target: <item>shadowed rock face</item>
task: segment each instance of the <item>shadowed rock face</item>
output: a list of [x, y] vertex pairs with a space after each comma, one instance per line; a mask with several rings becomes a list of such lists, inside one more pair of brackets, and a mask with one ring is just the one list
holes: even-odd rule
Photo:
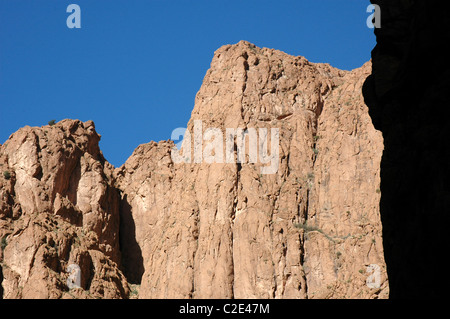
[[[325, 64], [314, 64], [301, 57], [294, 57], [276, 50], [259, 48], [242, 40], [237, 45], [227, 45], [217, 50], [196, 99], [188, 129], [193, 134], [196, 121], [202, 121], [203, 133], [209, 128], [217, 128], [225, 137], [226, 129], [267, 129], [278, 128], [279, 136], [275, 171], [265, 175], [261, 160], [251, 163], [248, 147], [243, 162], [237, 164], [237, 140], [231, 140], [233, 161], [229, 163], [175, 163], [171, 156], [173, 141], [153, 142], [139, 146], [122, 167], [114, 169], [103, 157], [98, 146], [99, 137], [92, 122], [65, 120], [53, 126], [19, 129], [0, 149], [1, 171], [9, 173], [0, 177], [0, 239], [4, 238], [0, 252], [3, 298], [126, 298], [130, 296], [129, 284], [140, 284], [139, 298], [387, 298], [388, 285], [383, 255], [379, 209], [379, 169], [384, 140], [372, 125], [360, 88], [372, 69], [370, 63], [352, 71], [342, 71]], [[81, 289], [69, 289], [66, 283], [70, 264], [79, 264], [82, 274]], [[367, 285], [367, 268], [376, 269], [374, 286]], [[203, 142], [203, 151], [209, 143]]]
[[4, 298], [3, 297], [3, 288], [2, 284], [3, 280], [3, 275], [2, 268], [0, 265], [0, 299]]
[[381, 28], [376, 30], [377, 44], [372, 53], [373, 70], [364, 85], [364, 96], [373, 122], [376, 128], [382, 131], [384, 140], [384, 149], [381, 165], [381, 217], [383, 228], [383, 242], [390, 285], [390, 298], [416, 297], [441, 297], [447, 295], [449, 279], [446, 272], [447, 251], [450, 241], [446, 231], [450, 220], [450, 157], [448, 145], [450, 138], [450, 127], [447, 114], [450, 106], [450, 72], [447, 61], [448, 53], [441, 45], [450, 41], [447, 12], [448, 6], [439, 1], [370, 1], [381, 6]]

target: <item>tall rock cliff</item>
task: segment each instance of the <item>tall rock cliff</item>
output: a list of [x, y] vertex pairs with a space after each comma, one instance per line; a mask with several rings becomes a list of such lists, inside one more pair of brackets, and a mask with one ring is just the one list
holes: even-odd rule
[[[140, 285], [139, 298], [387, 298], [388, 284], [383, 254], [379, 209], [380, 191], [379, 168], [383, 145], [382, 135], [373, 128], [360, 88], [371, 70], [370, 62], [353, 71], [342, 71], [325, 64], [310, 63], [304, 57], [294, 57], [273, 49], [259, 48], [245, 41], [217, 49], [199, 92], [187, 127], [191, 140], [185, 135], [181, 150], [185, 157], [191, 147], [191, 160], [181, 163], [172, 155], [178, 151], [173, 141], [152, 142], [138, 147], [123, 166], [115, 169], [105, 160], [98, 147], [99, 137], [92, 122], [65, 120], [54, 125], [37, 128], [26, 127], [13, 134], [0, 149], [1, 176], [0, 235], [2, 242], [0, 258], [0, 277], [3, 298], [127, 298], [136, 295], [130, 289], [130, 284]], [[71, 264], [80, 265], [82, 278], [81, 288], [71, 289], [66, 285]], [[239, 132], [247, 133], [242, 147]]]
[[[271, 165], [251, 160], [249, 147], [242, 163], [237, 162], [236, 139], [232, 140], [234, 161], [227, 163], [195, 161], [195, 144], [191, 145], [191, 163], [175, 163], [171, 155], [173, 142], [151, 143], [139, 146], [123, 166], [116, 170], [116, 187], [122, 190], [122, 211], [124, 223], [121, 232], [127, 234], [122, 243], [126, 272], [133, 281], [141, 282], [140, 297], [147, 298], [364, 298], [386, 297], [387, 293], [379, 216], [379, 164], [383, 146], [382, 137], [373, 127], [361, 94], [361, 87], [370, 70], [370, 63], [352, 72], [338, 70], [326, 64], [314, 64], [301, 57], [293, 57], [276, 50], [258, 48], [247, 42], [225, 46], [216, 51], [210, 68], [197, 95], [192, 115], [187, 127], [192, 136], [212, 128], [223, 132], [224, 140], [227, 129], [254, 130], [279, 128], [278, 170], [270, 175], [261, 168]], [[370, 289], [366, 284], [368, 265], [378, 265], [380, 273], [380, 289]], [[227, 141], [220, 145], [225, 155]], [[188, 142], [183, 142], [183, 149], [188, 148]]]
[[[93, 297], [112, 298], [123, 298], [128, 296], [129, 292], [127, 281], [119, 269], [120, 260], [119, 239], [119, 194], [112, 186], [112, 166], [104, 160], [98, 146], [99, 137], [92, 122], [83, 123], [79, 121], [64, 120], [53, 126], [35, 127], [26, 127], [13, 134], [0, 149], [1, 188], [0, 201], [0, 237], [2, 241], [0, 259], [3, 293], [3, 298], [89, 298]], [[71, 272], [70, 268], [71, 264], [79, 266], [82, 274], [80, 288], [69, 290], [67, 284]]]

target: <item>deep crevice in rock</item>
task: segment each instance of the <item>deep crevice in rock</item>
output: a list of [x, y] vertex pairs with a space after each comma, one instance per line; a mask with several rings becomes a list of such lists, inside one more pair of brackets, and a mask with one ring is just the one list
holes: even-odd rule
[[134, 284], [141, 284], [142, 277], [145, 269], [144, 268], [142, 252], [140, 247], [136, 240], [136, 227], [134, 219], [132, 215], [132, 208], [127, 199], [127, 195], [124, 195], [121, 200], [120, 209], [119, 245], [120, 245], [121, 256], [122, 270], [129, 283]]

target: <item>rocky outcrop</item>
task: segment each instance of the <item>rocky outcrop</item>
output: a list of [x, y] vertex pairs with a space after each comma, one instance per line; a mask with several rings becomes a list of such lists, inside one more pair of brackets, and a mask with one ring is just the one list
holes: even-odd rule
[[[379, 196], [379, 165], [383, 144], [382, 137], [373, 127], [361, 94], [361, 87], [370, 70], [370, 63], [352, 72], [338, 70], [326, 64], [314, 64], [301, 57], [293, 57], [276, 50], [258, 48], [245, 41], [237, 44], [225, 46], [216, 51], [211, 66], [196, 97], [195, 106], [187, 128], [194, 137], [195, 131], [206, 134], [208, 128], [216, 128], [225, 135], [226, 129], [256, 130], [277, 128], [279, 133], [279, 151], [276, 171], [267, 173], [268, 164], [257, 161], [252, 162], [249, 148], [242, 163], [237, 162], [237, 139], [231, 139], [233, 160], [228, 163], [206, 162], [176, 163], [172, 157], [173, 142], [151, 143], [139, 146], [125, 164], [116, 170], [116, 187], [122, 190], [122, 215], [128, 222], [124, 224], [121, 233], [134, 235], [122, 242], [123, 251], [130, 252], [124, 263], [125, 271], [132, 280], [141, 283], [140, 298], [385, 298], [387, 294], [387, 281], [384, 264], [378, 208]], [[378, 289], [368, 288], [366, 270], [369, 265], [378, 265], [380, 276]], [[225, 148], [226, 141], [213, 151], [215, 157]], [[202, 150], [208, 148], [205, 138]], [[189, 146], [185, 140], [183, 150]]]
[[[172, 140], [140, 145], [122, 167], [115, 169], [104, 158], [98, 146], [99, 138], [92, 122], [65, 120], [52, 126], [26, 127], [13, 134], [0, 149], [0, 236], [1, 240], [0, 279], [3, 298], [137, 298], [191, 298], [387, 298], [388, 290], [379, 216], [379, 168], [383, 142], [381, 134], [374, 129], [361, 94], [361, 88], [371, 69], [370, 62], [353, 71], [342, 71], [325, 64], [310, 63], [304, 57], [294, 57], [273, 49], [259, 48], [245, 41], [217, 49], [199, 92], [187, 127], [192, 139], [185, 135], [181, 151], [183, 162], [173, 154], [180, 153]], [[82, 274], [78, 289], [68, 280], [74, 269]], [[244, 148], [240, 133], [246, 133]], [[189, 145], [193, 153], [188, 162]]]
[[448, 279], [445, 273], [446, 250], [450, 243], [445, 231], [449, 223], [450, 197], [450, 179], [448, 142], [450, 135], [447, 113], [449, 104], [450, 72], [447, 61], [448, 53], [442, 46], [450, 37], [447, 25], [447, 5], [442, 2], [413, 0], [399, 1], [378, 1], [370, 1], [381, 8], [381, 28], [376, 30], [377, 44], [372, 53], [373, 69], [364, 86], [364, 95], [373, 123], [383, 134], [385, 147], [381, 163], [381, 202], [380, 207], [383, 230], [383, 242], [390, 285], [390, 298], [434, 298], [448, 295]]
[[[96, 133], [94, 125], [91, 121], [83, 123], [79, 121], [65, 120], [55, 125], [32, 128], [26, 127], [13, 134], [0, 149], [0, 167], [3, 174], [0, 179], [1, 193], [0, 200], [0, 237], [2, 241], [0, 260], [3, 278], [2, 283], [4, 298], [125, 298], [129, 292], [127, 281], [119, 269], [121, 259], [119, 245], [119, 194], [112, 186], [112, 166], [104, 160], [98, 146], [100, 136]], [[67, 285], [69, 266], [78, 265], [81, 274], [80, 288], [69, 290]]]

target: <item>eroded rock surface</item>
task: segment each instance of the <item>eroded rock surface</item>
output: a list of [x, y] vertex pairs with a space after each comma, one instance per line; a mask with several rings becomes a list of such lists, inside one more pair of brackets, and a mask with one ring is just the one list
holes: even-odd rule
[[[92, 122], [65, 120], [52, 126], [20, 128], [0, 149], [0, 237], [2, 241], [0, 260], [0, 277], [3, 298], [129, 298], [217, 298], [387, 298], [388, 291], [379, 217], [379, 167], [383, 144], [382, 136], [373, 127], [361, 95], [361, 86], [371, 70], [370, 62], [353, 71], [342, 71], [325, 64], [318, 64], [271, 49], [260, 49], [245, 41], [217, 49], [196, 99], [188, 129], [194, 142], [198, 133], [211, 134], [198, 149], [192, 144], [193, 152], [191, 163], [179, 163], [173, 158], [174, 141], [151, 142], [138, 147], [123, 166], [115, 169], [105, 160], [98, 147], [99, 138]], [[78, 265], [82, 274], [80, 288], [70, 289], [67, 283], [68, 271], [73, 264]], [[228, 133], [247, 130], [246, 149], [239, 148], [238, 136], [227, 140]], [[189, 143], [186, 137], [182, 149], [186, 156]], [[214, 148], [210, 142], [221, 140], [222, 144]], [[253, 154], [249, 145], [256, 145], [257, 153]]]
[[[3, 277], [3, 298], [125, 298], [129, 292], [127, 281], [119, 269], [120, 263], [119, 234], [119, 193], [111, 186], [113, 167], [105, 161], [98, 147], [100, 137], [96, 132], [92, 121], [85, 122], [65, 120], [52, 126], [36, 127], [26, 127], [13, 134], [0, 149], [0, 167], [3, 175], [0, 179], [1, 192], [0, 221], [0, 236], [2, 243], [0, 259]], [[68, 267], [73, 264], [79, 265], [81, 272], [81, 288], [69, 290], [67, 286]]]
[[[314, 64], [301, 57], [293, 57], [276, 50], [259, 48], [242, 40], [239, 44], [225, 46], [216, 51], [211, 66], [196, 97], [194, 110], [187, 127], [194, 141], [195, 122], [201, 120], [203, 133], [209, 128], [217, 128], [225, 135], [226, 129], [279, 129], [279, 166], [275, 174], [265, 174], [261, 168], [270, 164], [249, 163], [249, 150], [244, 163], [175, 163], [171, 156], [172, 142], [151, 143], [139, 146], [125, 164], [116, 170], [116, 186], [122, 190], [122, 213], [129, 222], [121, 231], [126, 234], [136, 234], [122, 243], [124, 250], [131, 252], [124, 264], [134, 281], [141, 281], [140, 298], [385, 298], [388, 292], [382, 246], [379, 216], [379, 166], [383, 145], [382, 136], [373, 127], [361, 94], [361, 86], [371, 70], [370, 62], [351, 72], [338, 70], [326, 64]], [[379, 269], [379, 288], [368, 288], [366, 270], [371, 264]], [[209, 144], [203, 141], [203, 150]]]

